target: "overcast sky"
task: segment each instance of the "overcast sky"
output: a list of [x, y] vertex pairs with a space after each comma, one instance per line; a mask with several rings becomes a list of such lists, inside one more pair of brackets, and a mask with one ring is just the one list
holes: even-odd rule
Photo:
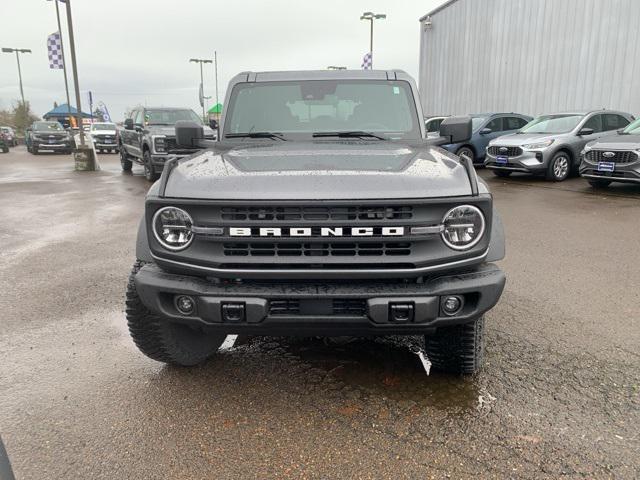
[[[197, 65], [188, 62], [190, 57], [213, 58], [214, 49], [218, 51], [219, 69], [219, 96], [222, 103], [228, 80], [240, 71], [323, 69], [330, 65], [360, 68], [362, 57], [368, 50], [369, 23], [359, 20], [361, 12], [387, 13], [387, 20], [376, 21], [374, 36], [375, 67], [385, 69], [400, 68], [417, 77], [419, 49], [419, 18], [445, 0], [397, 0], [393, 2], [381, 0], [262, 0], [227, 1], [213, 0], [111, 0], [99, 2], [94, 0], [72, 0], [83, 111], [88, 111], [87, 90], [93, 91], [94, 104], [101, 100], [107, 105], [114, 120], [121, 121], [126, 108], [139, 104], [166, 106], [188, 106], [199, 112], [198, 96], [199, 70]], [[46, 37], [57, 30], [55, 7], [51, 0], [2, 0], [0, 47], [30, 48], [34, 53], [20, 56], [25, 96], [39, 116], [52, 108], [54, 101], [65, 103], [63, 71], [48, 69]], [[19, 96], [15, 55], [0, 54], [0, 108], [9, 108]], [[207, 65], [205, 72], [205, 95], [215, 95], [213, 66]], [[63, 17], [63, 28], [67, 47], [66, 22]], [[71, 67], [68, 47], [66, 64]], [[72, 81], [70, 67], [68, 72], [70, 85]]]

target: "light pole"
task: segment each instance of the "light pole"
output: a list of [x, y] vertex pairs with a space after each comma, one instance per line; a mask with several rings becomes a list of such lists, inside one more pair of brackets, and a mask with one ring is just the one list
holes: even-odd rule
[[70, 100], [68, 83], [66, 65], [66, 60], [64, 54], [64, 47], [63, 34], [61, 26], [60, 15], [58, 3], [58, 0], [54, 0], [56, 11], [58, 30], [60, 37], [60, 50], [62, 57], [63, 72], [65, 88], [68, 109], [68, 116], [69, 128], [71, 128], [72, 122], [72, 117]]
[[370, 21], [370, 48], [369, 52], [371, 56], [371, 68], [373, 68], [373, 32], [374, 20], [386, 19], [386, 14], [376, 14], [372, 12], [364, 12], [359, 19], [366, 20]]
[[219, 105], [218, 90], [218, 66], [217, 55], [217, 51], [214, 51], [214, 58], [215, 84], [215, 92], [216, 110], [218, 110], [216, 121], [220, 120], [219, 119], [219, 114], [220, 116], [219, 109], [216, 107]]
[[11, 53], [15, 52], [17, 62], [19, 78], [19, 84], [22, 103], [23, 107], [25, 107], [25, 100], [24, 96], [20, 65], [19, 54], [22, 53], [32, 53], [30, 49], [5, 48], [3, 46], [2, 51], [4, 53]]
[[345, 70], [348, 68], [345, 66], [327, 66], [327, 69], [330, 70]]
[[200, 67], [200, 74], [201, 78], [200, 87], [200, 101], [202, 108], [203, 115], [202, 117], [204, 123], [206, 116], [205, 109], [205, 101], [203, 81], [203, 63], [213, 63], [213, 60], [209, 59], [201, 59], [191, 58], [189, 62], [199, 63]]
[[73, 27], [71, 7], [71, 0], [66, 0], [66, 6], [67, 22], [69, 37], [69, 46], [72, 64], [72, 76], [74, 84], [76, 101], [77, 115], [77, 125], [79, 129], [80, 143], [80, 147], [76, 146], [74, 153], [75, 169], [81, 171], [94, 171], [98, 169], [96, 160], [95, 151], [92, 145], [85, 144], [85, 137], [82, 122], [82, 115], [81, 98], [79, 85], [77, 64], [74, 32]]

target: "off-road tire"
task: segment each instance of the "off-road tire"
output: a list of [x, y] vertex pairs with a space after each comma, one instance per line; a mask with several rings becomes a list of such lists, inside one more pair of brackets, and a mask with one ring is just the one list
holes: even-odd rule
[[129, 158], [127, 154], [125, 149], [121, 147], [120, 150], [120, 160], [122, 171], [129, 172], [132, 170], [132, 162]]
[[[570, 155], [564, 151], [560, 151], [555, 154], [549, 163], [546, 174], [546, 179], [551, 181], [558, 182], [564, 181], [571, 175], [573, 168], [572, 161]], [[567, 162], [562, 164], [562, 167], [559, 162]]]
[[504, 178], [508, 177], [513, 173], [512, 171], [496, 170], [492, 170], [494, 175], [498, 177]]
[[169, 364], [183, 366], [192, 366], [202, 363], [215, 353], [225, 340], [226, 335], [208, 333], [182, 324], [170, 322], [147, 309], [137, 294], [134, 277], [146, 263], [138, 260], [134, 265], [128, 281], [126, 292], [126, 316], [131, 337], [140, 351], [153, 360]]
[[151, 160], [151, 155], [149, 150], [145, 150], [143, 154], [143, 158], [144, 174], [146, 179], [151, 182], [155, 182], [160, 176], [160, 174], [156, 172]]
[[611, 180], [592, 179], [588, 181], [592, 188], [605, 188], [609, 186], [612, 182]]
[[468, 375], [476, 373], [482, 366], [484, 354], [484, 316], [465, 324], [439, 328], [434, 334], [425, 336], [425, 351], [434, 368], [443, 372]]

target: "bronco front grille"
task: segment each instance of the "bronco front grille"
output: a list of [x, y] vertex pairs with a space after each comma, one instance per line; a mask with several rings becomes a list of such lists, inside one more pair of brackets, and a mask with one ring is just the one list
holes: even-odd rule
[[281, 257], [310, 256], [406, 256], [411, 255], [411, 242], [329, 242], [323, 243], [289, 242], [267, 243], [258, 242], [254, 243], [223, 243], [224, 256], [277, 256]]
[[524, 151], [519, 147], [512, 147], [490, 146], [488, 149], [488, 153], [494, 156], [500, 155], [510, 157], [516, 157], [521, 155]]
[[269, 315], [274, 316], [322, 315], [333, 316], [351, 316], [360, 317], [366, 315], [367, 308], [365, 299], [338, 298], [333, 299], [274, 299], [269, 301]]
[[348, 206], [326, 207], [312, 207], [284, 206], [282, 207], [223, 207], [221, 214], [223, 220], [285, 221], [305, 220], [314, 221], [350, 220], [357, 221], [366, 221], [408, 219], [413, 218], [413, 210], [411, 206]]
[[[602, 162], [625, 163], [630, 163], [634, 162], [638, 160], [638, 155], [631, 151], [619, 151], [597, 150], [589, 150], [585, 155], [587, 160], [593, 163]], [[609, 153], [613, 153], [613, 156], [604, 156], [605, 152]]]

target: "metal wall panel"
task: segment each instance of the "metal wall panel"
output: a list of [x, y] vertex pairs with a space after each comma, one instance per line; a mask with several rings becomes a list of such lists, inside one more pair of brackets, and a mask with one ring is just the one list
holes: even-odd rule
[[419, 87], [425, 114], [458, 114], [488, 112], [515, 112], [533, 115], [562, 111], [602, 108], [620, 109], [640, 117], [640, 0], [457, 0], [438, 10], [430, 18], [432, 26], [426, 29], [424, 20], [420, 23], [421, 37]]

